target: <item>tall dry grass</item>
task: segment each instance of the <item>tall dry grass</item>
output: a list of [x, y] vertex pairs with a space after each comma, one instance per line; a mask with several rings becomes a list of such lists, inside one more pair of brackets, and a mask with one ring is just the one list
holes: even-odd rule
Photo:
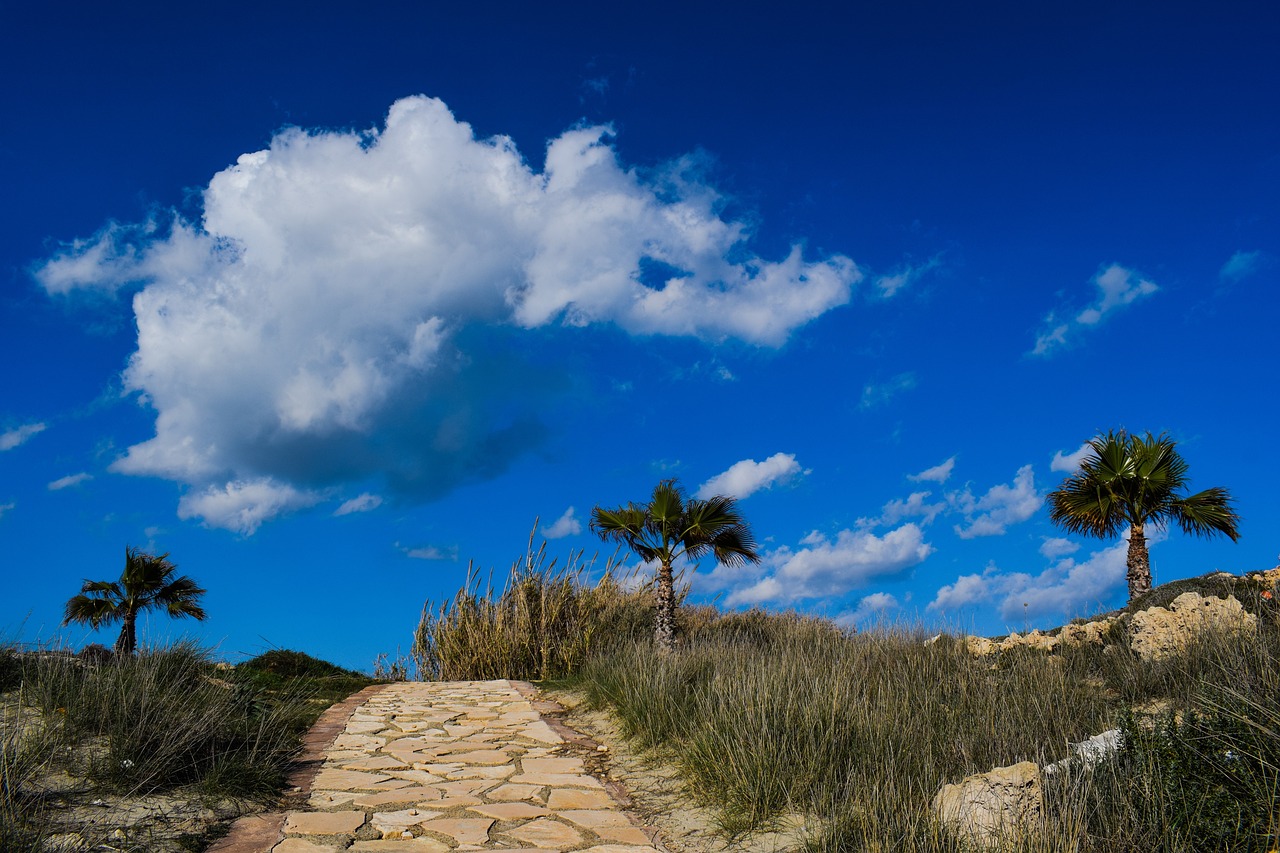
[[503, 678], [538, 680], [563, 677], [578, 671], [592, 651], [653, 631], [651, 595], [643, 588], [636, 588], [615, 557], [597, 569], [597, 558], [586, 559], [583, 551], [571, 552], [563, 563], [548, 556], [546, 542], [534, 550], [532, 533], [526, 555], [514, 562], [501, 586], [496, 586], [491, 572], [486, 578], [469, 565], [465, 584], [451, 600], [438, 605], [427, 602], [415, 633], [412, 654], [421, 677], [430, 680], [477, 680]]

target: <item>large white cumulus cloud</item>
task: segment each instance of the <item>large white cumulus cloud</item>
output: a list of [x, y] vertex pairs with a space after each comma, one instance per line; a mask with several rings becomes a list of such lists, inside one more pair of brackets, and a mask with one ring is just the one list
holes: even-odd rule
[[439, 100], [412, 96], [392, 105], [384, 129], [360, 133], [287, 130], [213, 177], [203, 194], [203, 222], [107, 226], [93, 239], [74, 242], [35, 272], [49, 293], [131, 286], [139, 340], [124, 382], [157, 412], [155, 437], [130, 448], [114, 467], [125, 473], [163, 476], [189, 485], [181, 513], [247, 532], [277, 513], [311, 504], [341, 484], [382, 477], [390, 490], [425, 497], [442, 494], [465, 478], [493, 475], [540, 438], [534, 400], [540, 380], [512, 353], [524, 328], [612, 323], [633, 334], [681, 335], [778, 347], [795, 328], [846, 302], [861, 273], [847, 257], [807, 260], [798, 246], [779, 261], [749, 254], [745, 225], [720, 218], [718, 194], [683, 160], [646, 173], [622, 167], [603, 127], [574, 128], [549, 143], [543, 172], [534, 172], [507, 137], [481, 140]]

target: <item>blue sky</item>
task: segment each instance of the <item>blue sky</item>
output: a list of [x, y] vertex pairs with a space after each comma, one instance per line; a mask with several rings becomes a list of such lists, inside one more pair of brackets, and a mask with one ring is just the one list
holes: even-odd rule
[[554, 554], [602, 548], [585, 526], [592, 507], [644, 499], [660, 478], [677, 477], [690, 493], [735, 493], [765, 555], [753, 571], [698, 569], [694, 595], [730, 607], [794, 608], [864, 625], [881, 615], [995, 632], [1054, 624], [1124, 602], [1123, 543], [1067, 537], [1050, 524], [1043, 503], [1087, 438], [1110, 428], [1171, 433], [1191, 466], [1192, 487], [1228, 486], [1244, 519], [1239, 543], [1171, 535], [1151, 549], [1157, 581], [1276, 565], [1276, 287], [1280, 269], [1280, 13], [1270, 4], [1085, 3], [1058, 10], [1022, 3], [739, 4], [495, 4], [478, 11], [421, 4], [233, 3], [198, 11], [171, 4], [0, 4], [0, 169], [3, 175], [0, 449], [0, 561], [7, 579], [0, 629], [21, 640], [113, 641], [114, 633], [58, 628], [62, 605], [84, 579], [117, 577], [126, 544], [164, 552], [207, 588], [207, 623], [148, 623], [153, 639], [188, 631], [233, 660], [278, 645], [366, 669], [379, 652], [407, 651], [421, 606], [458, 588], [469, 560], [502, 571], [522, 553], [535, 517]]

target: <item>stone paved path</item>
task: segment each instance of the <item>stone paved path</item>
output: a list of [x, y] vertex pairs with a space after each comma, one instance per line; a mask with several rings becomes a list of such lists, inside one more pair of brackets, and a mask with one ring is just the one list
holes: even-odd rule
[[510, 681], [483, 682], [397, 683], [376, 692], [354, 711], [328, 750], [310, 789], [308, 806], [285, 813], [282, 840], [264, 849], [276, 853], [330, 853], [341, 850], [393, 853], [441, 853], [452, 850], [500, 850], [546, 853], [585, 851], [592, 853], [656, 853], [652, 832], [637, 825], [556, 731]]

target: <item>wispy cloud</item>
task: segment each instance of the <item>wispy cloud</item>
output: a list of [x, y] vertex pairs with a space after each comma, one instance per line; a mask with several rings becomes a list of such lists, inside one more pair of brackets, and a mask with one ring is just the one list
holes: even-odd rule
[[65, 476], [48, 483], [47, 488], [51, 491], [57, 491], [76, 486], [93, 479], [92, 475], [86, 472], [82, 472]]
[[909, 523], [878, 536], [869, 531], [841, 530], [833, 540], [815, 531], [804, 538], [796, 549], [784, 546], [766, 554], [759, 566], [737, 567], [718, 566], [708, 575], [702, 576], [701, 585], [704, 589], [730, 589], [726, 602], [729, 606], [770, 602], [786, 605], [803, 599], [840, 597], [874, 579], [899, 575], [925, 560], [935, 549], [924, 541], [923, 531], [915, 523]]
[[901, 393], [916, 388], [917, 382], [914, 373], [904, 372], [882, 383], [876, 384], [868, 384], [864, 387], [860, 402], [860, 409], [868, 410], [881, 406]]
[[966, 517], [966, 525], [955, 525], [956, 535], [963, 539], [1004, 534], [1008, 526], [1028, 520], [1043, 504], [1043, 495], [1036, 489], [1032, 465], [1024, 465], [1018, 470], [1012, 483], [994, 485], [980, 498], [975, 498], [967, 486], [963, 491], [948, 494], [948, 502]]
[[[959, 576], [953, 583], [941, 586], [927, 610], [952, 614], [964, 607], [994, 605], [1004, 619], [1014, 623], [1023, 618], [1050, 615], [1069, 618], [1102, 610], [1125, 586], [1127, 542], [1123, 540], [1093, 552], [1085, 560], [1063, 559], [1036, 574], [1002, 571], [993, 562], [983, 572]], [[1149, 542], [1158, 542], [1164, 538], [1158, 532]]]
[[12, 502], [8, 502], [10, 503], [0, 504], [0, 518], [3, 518], [5, 514], [12, 510], [16, 507], [16, 503]]
[[726, 470], [703, 483], [696, 492], [696, 497], [704, 499], [717, 495], [724, 495], [740, 498], [745, 498], [759, 491], [810, 473], [810, 469], [802, 469], [793, 454], [778, 453], [760, 462], [750, 459], [739, 461]]
[[433, 545], [427, 545], [416, 548], [404, 548], [404, 552], [409, 558], [432, 561], [456, 561], [458, 557], [458, 549], [456, 545], [445, 548]]
[[883, 618], [886, 613], [897, 609], [901, 606], [897, 598], [891, 594], [882, 592], [876, 592], [861, 598], [854, 609], [837, 615], [834, 620], [837, 624], [847, 628], [854, 628], [867, 622]]
[[1052, 312], [1046, 317], [1043, 328], [1037, 337], [1031, 354], [1039, 356], [1047, 355], [1055, 350], [1067, 345], [1083, 331], [1097, 326], [1107, 317], [1119, 309], [1156, 292], [1159, 288], [1154, 282], [1140, 277], [1138, 273], [1117, 264], [1113, 264], [1100, 271], [1093, 281], [1098, 290], [1098, 296], [1092, 304], [1070, 317], [1063, 318], [1059, 311]]
[[1080, 545], [1065, 538], [1051, 537], [1045, 537], [1042, 544], [1038, 550], [1044, 556], [1049, 559], [1056, 559], [1079, 551]]
[[369, 493], [363, 493], [341, 504], [333, 513], [334, 517], [357, 513], [362, 513], [371, 511], [382, 505], [383, 499], [379, 496]]
[[940, 464], [915, 474], [907, 474], [907, 479], [917, 482], [929, 482], [944, 483], [950, 477], [955, 465], [956, 457], [952, 456]]
[[1083, 459], [1093, 450], [1089, 442], [1084, 442], [1075, 452], [1065, 453], [1060, 450], [1054, 453], [1050, 465], [1051, 470], [1069, 474], [1073, 474], [1078, 470]]
[[[126, 391], [142, 394], [156, 410], [155, 437], [129, 448], [112, 470], [178, 481], [192, 490], [181, 511], [249, 531], [268, 516], [252, 505], [231, 506], [273, 488], [277, 513], [308, 504], [315, 491], [382, 478], [388, 492], [413, 500], [437, 499], [464, 482], [496, 476], [545, 439], [548, 390], [559, 382], [520, 357], [529, 329], [556, 328], [570, 336], [591, 325], [617, 327], [634, 336], [679, 336], [776, 348], [808, 322], [848, 302], [861, 271], [843, 254], [809, 259], [797, 242], [780, 258], [753, 254], [748, 223], [722, 218], [724, 199], [692, 156], [643, 170], [621, 163], [607, 126], [575, 127], [550, 140], [545, 157], [525, 157], [507, 136], [480, 140], [437, 99], [410, 96], [391, 105], [384, 127], [357, 132], [286, 129], [265, 150], [246, 153], [204, 187], [202, 218], [132, 226], [108, 223], [95, 237], [66, 245], [33, 273], [49, 294], [131, 287], [139, 341], [124, 377]], [[670, 271], [665, 281], [646, 283], [639, 274], [645, 263]]]
[[937, 516], [947, 511], [950, 507], [946, 501], [929, 502], [932, 491], [913, 492], [905, 499], [894, 499], [884, 505], [879, 516], [872, 518], [860, 518], [857, 523], [860, 529], [878, 526], [893, 526], [906, 519], [913, 518], [920, 518], [925, 526], [931, 524]]
[[914, 265], [906, 264], [896, 269], [893, 273], [878, 277], [875, 282], [875, 286], [881, 296], [885, 298], [891, 298], [904, 289], [914, 284], [927, 273], [941, 266], [941, 254], [921, 264]]
[[1234, 283], [1255, 274], [1267, 266], [1268, 256], [1263, 251], [1254, 251], [1250, 252], [1238, 251], [1225, 263], [1219, 272], [1219, 278], [1225, 282]]
[[324, 498], [321, 492], [301, 490], [268, 478], [260, 478], [253, 480], [237, 480], [198, 491], [189, 492], [181, 497], [178, 506], [178, 517], [184, 519], [200, 518], [207, 525], [231, 530], [246, 535], [252, 535], [262, 523], [281, 514], [313, 506]]
[[543, 534], [546, 539], [557, 539], [580, 534], [582, 530], [581, 521], [575, 517], [575, 508], [571, 505], [551, 526], [542, 526]]
[[31, 423], [0, 433], [0, 451], [6, 451], [16, 448], [47, 428], [45, 423]]

